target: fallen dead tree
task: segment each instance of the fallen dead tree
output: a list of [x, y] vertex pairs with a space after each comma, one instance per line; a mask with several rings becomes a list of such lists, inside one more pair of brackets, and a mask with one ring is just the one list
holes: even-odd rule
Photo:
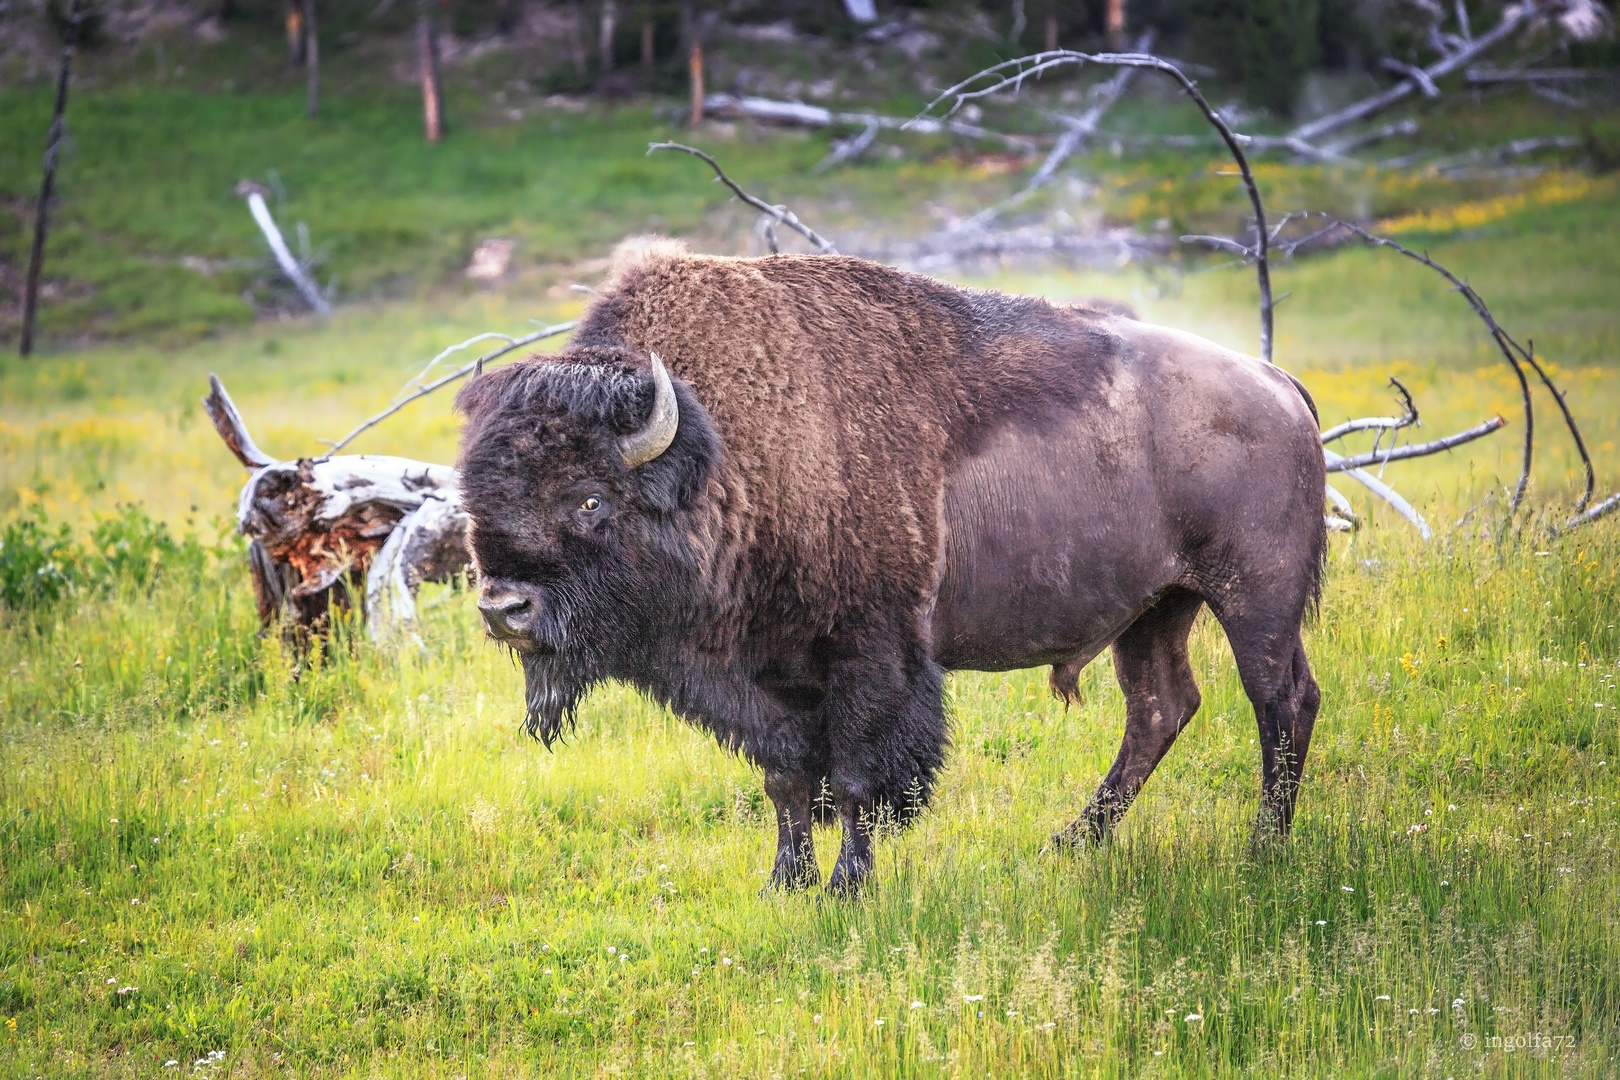
[[704, 98], [704, 113], [725, 118], [746, 118], [766, 123], [816, 128], [843, 127], [884, 131], [906, 131], [916, 134], [952, 134], [971, 139], [994, 142], [1014, 150], [1033, 154], [1040, 144], [1035, 138], [999, 132], [955, 119], [914, 124], [906, 118], [863, 112], [838, 112], [816, 105], [757, 97], [716, 93]]
[[[328, 630], [334, 612], [352, 609], [357, 598], [385, 594], [396, 599], [402, 585], [408, 597], [423, 580], [445, 581], [466, 568], [463, 516], [453, 468], [390, 456], [360, 455], [279, 461], [258, 449], [219, 378], [210, 377], [211, 392], [203, 402], [220, 436], [251, 474], [238, 499], [238, 528], [250, 538], [250, 560], [261, 627], [267, 628], [282, 619], [301, 641]], [[395, 541], [390, 559], [377, 561], [379, 581], [368, 581], [376, 555], [388, 546], [402, 523], [416, 539], [410, 545]], [[436, 533], [430, 537], [423, 526], [430, 521]], [[395, 600], [395, 608], [403, 615], [408, 609]]]
[[1041, 258], [1057, 259], [1067, 263], [1118, 268], [1141, 258], [1166, 255], [1171, 246], [1170, 238], [1140, 233], [1130, 228], [1115, 228], [1088, 234], [1071, 234], [1040, 226], [1025, 226], [1007, 229], [966, 228], [933, 234], [914, 241], [895, 243], [859, 252], [864, 256], [916, 271], [933, 272], [973, 265], [984, 267]]
[[1620, 69], [1556, 68], [1531, 68], [1504, 70], [1485, 68], [1470, 68], [1464, 74], [1464, 82], [1471, 86], [1479, 86], [1526, 82], [1577, 82], [1620, 79]]

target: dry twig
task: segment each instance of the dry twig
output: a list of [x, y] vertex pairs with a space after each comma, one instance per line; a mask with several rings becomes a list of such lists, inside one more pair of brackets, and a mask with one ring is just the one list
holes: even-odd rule
[[699, 158], [709, 164], [716, 174], [716, 179], [726, 185], [738, 198], [772, 218], [775, 222], [785, 225], [799, 233], [812, 243], [824, 254], [837, 254], [835, 244], [805, 224], [785, 206], [768, 204], [747, 192], [727, 176], [718, 163], [711, 155], [690, 146], [673, 142], [662, 142], [649, 144], [648, 154], [661, 150], [679, 151]]
[[[481, 356], [474, 361], [408, 394], [381, 412], [363, 422], [340, 439], [332, 443], [326, 453], [316, 460], [327, 460], [361, 434], [398, 412], [407, 405], [481, 369], [484, 364], [529, 344], [570, 331], [576, 325], [571, 321], [546, 327], [518, 338], [506, 338], [506, 344]], [[453, 348], [460, 348], [484, 337], [505, 335], [482, 335]]]
[[[1049, 182], [1063, 163], [1082, 148], [1095, 133], [1103, 117], [1122, 96], [1139, 69], [1133, 66], [1122, 66], [1113, 76], [1095, 88], [1095, 102], [1079, 118], [1059, 117], [1066, 128], [1026, 186], [1014, 195], [979, 212], [958, 225], [956, 229], [971, 229], [984, 226], [1002, 213], [1027, 201]], [[1138, 40], [1134, 53], [1145, 54], [1152, 47], [1155, 32], [1149, 28]]]

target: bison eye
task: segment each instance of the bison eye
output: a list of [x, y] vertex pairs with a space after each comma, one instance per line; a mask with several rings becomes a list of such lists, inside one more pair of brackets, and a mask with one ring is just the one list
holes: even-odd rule
[[580, 510], [586, 513], [593, 513], [601, 507], [602, 501], [600, 497], [595, 495], [591, 495], [584, 499], [580, 505]]

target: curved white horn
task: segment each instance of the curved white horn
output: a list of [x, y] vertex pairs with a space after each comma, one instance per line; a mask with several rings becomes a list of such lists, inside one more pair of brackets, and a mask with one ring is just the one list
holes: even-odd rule
[[679, 422], [679, 410], [671, 379], [659, 356], [655, 352], [651, 356], [651, 364], [656, 390], [656, 395], [651, 417], [643, 429], [620, 439], [618, 445], [626, 467], [633, 468], [652, 460], [664, 453], [674, 440]]

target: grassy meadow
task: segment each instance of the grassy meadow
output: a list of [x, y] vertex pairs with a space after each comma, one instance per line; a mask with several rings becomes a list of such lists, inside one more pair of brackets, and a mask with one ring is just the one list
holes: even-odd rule
[[[1054, 702], [1043, 671], [951, 677], [952, 747], [933, 808], [903, 835], [883, 839], [871, 887], [858, 902], [759, 893], [775, 838], [756, 772], [623, 687], [594, 694], [569, 745], [549, 754], [519, 734], [521, 673], [482, 637], [467, 590], [427, 589], [422, 648], [374, 643], [349, 625], [304, 664], [257, 630], [243, 547], [230, 518], [243, 475], [198, 407], [210, 370], [222, 375], [261, 446], [282, 457], [313, 453], [379, 407], [435, 351], [486, 329], [516, 333], [578, 312], [567, 285], [602, 269], [520, 270], [520, 287], [379, 293], [323, 322], [210, 316], [213, 280], [150, 261], [130, 273], [176, 275], [150, 334], [129, 305], [98, 308], [121, 336], [72, 347], [62, 313], [46, 360], [0, 362], [0, 562], [60, 539], [61, 595], [0, 609], [0, 1077], [1014, 1076], [1611, 1077], [1620, 1051], [1620, 515], [1554, 539], [1576, 487], [1576, 464], [1546, 392], [1537, 392], [1538, 465], [1526, 510], [1511, 528], [1501, 518], [1522, 432], [1516, 385], [1477, 322], [1436, 276], [1389, 254], [1345, 249], [1281, 266], [1278, 359], [1311, 387], [1325, 423], [1395, 408], [1386, 380], [1396, 374], [1414, 391], [1430, 438], [1503, 413], [1508, 430], [1454, 452], [1386, 470], [1436, 529], [1432, 544], [1343, 480], [1366, 525], [1333, 541], [1326, 596], [1306, 642], [1325, 697], [1294, 835], [1285, 845], [1249, 846], [1259, 778], [1253, 717], [1217, 626], [1204, 616], [1193, 641], [1204, 706], [1109, 844], [1068, 857], [1042, 853], [1046, 838], [1077, 814], [1118, 747], [1124, 709], [1106, 656], [1084, 673], [1081, 705]], [[1401, 235], [1470, 279], [1508, 327], [1552, 361], [1609, 487], [1620, 479], [1620, 204], [1613, 179], [1556, 171], [1506, 190], [1362, 177]], [[1065, 299], [1110, 295], [1154, 319], [1253, 349], [1252, 279], [1200, 263], [1094, 273], [1015, 271], [974, 282]], [[617, 149], [597, 164], [650, 201], [592, 196], [589, 170], [559, 189], [572, 231], [544, 259], [597, 256], [611, 220], [720, 229], [715, 189], [668, 161], [656, 183]], [[451, 461], [458, 424], [443, 394], [366, 435], [354, 449]], [[397, 252], [440, 246], [441, 287], [477, 229], [510, 227], [493, 195], [486, 207], [443, 206]], [[820, 156], [812, 142], [737, 140], [737, 152], [763, 169], [797, 170]], [[65, 266], [122, 265], [117, 228], [78, 240], [67, 229]], [[1179, 191], [1121, 181], [1103, 195], [1150, 222]], [[213, 166], [198, 213], [249, 223], [228, 192], [235, 168]], [[899, 200], [919, 174], [883, 164], [859, 182]], [[1324, 173], [1269, 166], [1268, 182], [1307, 199]], [[432, 198], [350, 222], [382, 231]], [[975, 175], [971, 164], [939, 161], [935, 181]], [[837, 833], [820, 831], [820, 856], [829, 869]], [[602, 144], [577, 120], [578, 153]]]

